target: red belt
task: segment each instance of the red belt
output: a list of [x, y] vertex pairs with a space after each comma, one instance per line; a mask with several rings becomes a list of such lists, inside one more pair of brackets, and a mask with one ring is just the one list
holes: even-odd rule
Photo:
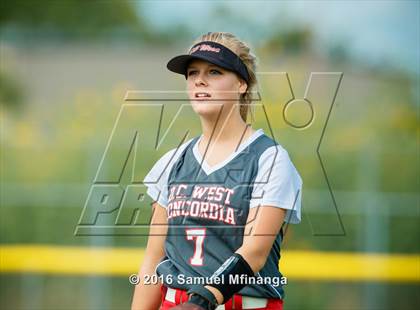
[[[243, 298], [248, 298], [256, 299], [256, 298], [245, 296], [235, 294], [234, 296], [227, 301], [224, 305], [220, 306], [216, 310], [220, 309], [229, 310], [243, 310]], [[169, 289], [171, 296], [170, 301], [177, 305], [188, 301], [188, 296], [187, 291], [179, 289]], [[276, 309], [280, 310], [283, 309], [283, 300], [279, 299], [269, 299], [261, 298], [260, 297], [261, 301], [265, 301], [265, 306], [260, 306], [256, 308], [252, 308], [252, 309]], [[162, 301], [168, 300], [167, 295], [168, 288], [162, 285]], [[247, 308], [247, 309], [251, 309], [251, 308]]]

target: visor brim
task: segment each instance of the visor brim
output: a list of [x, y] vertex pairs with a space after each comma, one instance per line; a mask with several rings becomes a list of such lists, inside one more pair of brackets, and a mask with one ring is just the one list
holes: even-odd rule
[[225, 69], [232, 71], [234, 71], [234, 69], [224, 63], [219, 59], [207, 56], [201, 55], [192, 55], [186, 54], [188, 55], [180, 55], [173, 58], [167, 63], [167, 67], [170, 71], [181, 74], [185, 76], [186, 76], [188, 66], [191, 61], [196, 59], [201, 60], [203, 60], [216, 65]]

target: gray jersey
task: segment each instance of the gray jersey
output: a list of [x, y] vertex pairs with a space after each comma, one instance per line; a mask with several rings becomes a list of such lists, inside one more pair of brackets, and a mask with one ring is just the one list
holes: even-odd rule
[[[201, 137], [197, 137], [185, 143], [178, 149], [168, 153], [154, 166], [145, 179], [150, 181], [160, 173], [159, 182], [149, 185], [148, 194], [167, 209], [169, 227], [165, 244], [166, 255], [157, 267], [156, 272], [160, 275], [167, 286], [188, 290], [195, 280], [207, 280], [243, 243], [244, 230], [250, 208], [260, 205], [276, 206], [287, 209], [286, 222], [295, 223], [300, 222], [300, 207], [302, 180], [290, 160], [286, 151], [260, 129], [255, 133], [235, 152], [223, 162], [213, 167], [206, 165], [198, 151], [197, 143]], [[258, 273], [255, 281], [244, 287], [238, 294], [258, 297], [275, 298], [284, 298], [284, 292], [280, 280], [282, 275], [278, 268], [282, 235], [282, 230], [276, 238], [265, 265]], [[240, 282], [246, 279], [226, 279]]]

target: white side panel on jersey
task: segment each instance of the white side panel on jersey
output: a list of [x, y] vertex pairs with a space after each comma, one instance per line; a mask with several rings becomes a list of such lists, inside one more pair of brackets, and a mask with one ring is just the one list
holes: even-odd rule
[[259, 160], [259, 166], [258, 173], [255, 180], [252, 196], [250, 203], [250, 208], [267, 205], [279, 207], [287, 210], [285, 221], [289, 223], [296, 224], [301, 221], [301, 206], [302, 180], [291, 160], [286, 150], [282, 146], [278, 145], [267, 148], [267, 149], [261, 156]]

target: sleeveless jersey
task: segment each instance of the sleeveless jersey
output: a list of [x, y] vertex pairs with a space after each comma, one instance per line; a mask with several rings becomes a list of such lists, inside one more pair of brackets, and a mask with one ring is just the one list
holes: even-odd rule
[[[168, 219], [168, 229], [165, 245], [165, 256], [156, 268], [156, 273], [161, 276], [165, 284], [170, 287], [188, 290], [196, 279], [207, 279], [242, 245], [245, 227], [250, 208], [259, 205], [273, 205], [288, 209], [286, 222], [300, 222], [300, 195], [302, 182], [287, 154], [275, 141], [264, 134], [261, 128], [250, 138], [242, 149], [238, 149], [233, 155], [221, 164], [211, 168], [207, 166], [200, 156], [197, 145], [200, 136], [187, 142], [180, 148], [178, 156], [173, 156], [172, 165], [166, 165], [166, 175], [161, 174], [161, 188], [149, 186], [148, 194], [166, 208]], [[283, 230], [277, 235], [264, 267], [256, 274], [260, 281], [248, 284], [238, 293], [242, 295], [270, 298], [284, 298], [284, 291], [279, 281], [282, 275], [278, 268]], [[280, 192], [287, 189], [288, 202], [280, 201], [285, 195]], [[278, 186], [277, 192], [270, 196], [270, 187]], [[154, 167], [145, 180], [151, 177], [152, 171], [158, 169]], [[235, 281], [245, 281], [236, 277]], [[256, 192], [259, 185], [260, 194]], [[265, 198], [266, 190], [269, 195]], [[279, 179], [278, 175], [285, 176]], [[270, 178], [270, 172], [274, 172]]]

